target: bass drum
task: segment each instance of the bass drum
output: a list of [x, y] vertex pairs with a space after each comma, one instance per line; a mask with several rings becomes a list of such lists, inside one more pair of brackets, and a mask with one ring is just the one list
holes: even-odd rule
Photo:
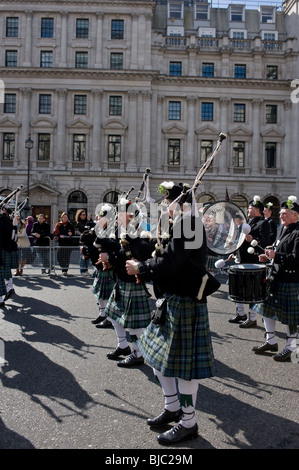
[[221, 201], [210, 204], [203, 209], [203, 223], [205, 228], [207, 239], [207, 247], [210, 252], [217, 255], [226, 256], [231, 254], [237, 251], [245, 240], [245, 235], [242, 231], [242, 226], [246, 221], [246, 217], [242, 210], [236, 205], [227, 201]]
[[267, 278], [266, 265], [250, 264], [240, 264], [232, 266], [228, 267], [229, 281], [229, 299], [235, 302], [242, 303], [257, 303], [264, 302], [267, 296]]

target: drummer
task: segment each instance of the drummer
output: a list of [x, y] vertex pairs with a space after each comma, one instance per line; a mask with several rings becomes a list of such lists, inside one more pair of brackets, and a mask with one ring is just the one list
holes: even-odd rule
[[[263, 250], [257, 247], [265, 248], [269, 242], [269, 235], [270, 231], [268, 221], [263, 217], [264, 206], [259, 196], [254, 196], [253, 200], [249, 202], [247, 213], [248, 217], [248, 223], [251, 229], [250, 233], [246, 235], [245, 240], [239, 250], [238, 258], [242, 264], [260, 264], [259, 255]], [[248, 319], [245, 312], [243, 303], [237, 302], [236, 305], [236, 314], [233, 318], [229, 319], [229, 322], [239, 324], [239, 328], [253, 328], [257, 326], [256, 313], [252, 308], [253, 304], [249, 304], [249, 310]], [[251, 245], [252, 240], [256, 240], [258, 245], [254, 250], [254, 253], [248, 252], [248, 248], [252, 248]]]

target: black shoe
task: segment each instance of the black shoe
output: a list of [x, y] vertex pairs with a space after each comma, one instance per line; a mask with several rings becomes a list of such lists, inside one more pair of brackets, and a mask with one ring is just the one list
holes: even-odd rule
[[117, 347], [115, 351], [107, 353], [107, 358], [110, 359], [115, 360], [119, 359], [120, 356], [127, 356], [131, 354], [131, 350], [129, 346], [125, 348], [123, 348]]
[[255, 328], [257, 325], [257, 321], [255, 320], [250, 320], [250, 318], [249, 318], [238, 326], [241, 328]]
[[8, 291], [4, 298], [4, 302], [5, 301], [9, 299], [15, 294], [15, 290], [13, 289], [12, 289]]
[[286, 348], [281, 352], [276, 355], [273, 356], [273, 358], [274, 360], [280, 362], [291, 362], [291, 359], [292, 351], [291, 351]]
[[135, 357], [137, 356], [133, 353], [125, 359], [121, 361], [118, 362], [117, 365], [119, 367], [129, 368], [134, 366], [143, 365], [144, 363], [144, 359], [141, 355], [141, 357]]
[[233, 323], [239, 323], [245, 321], [247, 319], [247, 315], [246, 314], [241, 316], [237, 314], [236, 316], [228, 320], [228, 322]]
[[277, 343], [273, 344], [268, 344], [270, 343], [266, 342], [262, 344], [263, 345], [253, 347], [252, 349], [255, 353], [256, 354], [263, 354], [267, 351], [276, 352], [278, 351], [278, 345]]
[[147, 424], [154, 427], [158, 427], [163, 426], [172, 422], [178, 422], [180, 419], [183, 413], [184, 412], [180, 409], [176, 411], [172, 412], [166, 409], [164, 409], [164, 410], [160, 415], [155, 418], [150, 418], [146, 420]]
[[3, 302], [0, 303], [0, 308], [5, 308], [5, 303]]
[[198, 425], [196, 424], [191, 428], [186, 428], [181, 425], [183, 424], [178, 424], [168, 431], [164, 432], [164, 433], [157, 436], [157, 439], [160, 444], [165, 445], [171, 445], [175, 443], [192, 439], [195, 439], [198, 435]]
[[113, 328], [113, 326], [111, 322], [105, 318], [101, 323], [97, 324], [96, 323], [96, 328]]
[[97, 324], [103, 322], [106, 318], [105, 314], [104, 316], [101, 314], [99, 314], [96, 319], [95, 319], [91, 321], [93, 324]]

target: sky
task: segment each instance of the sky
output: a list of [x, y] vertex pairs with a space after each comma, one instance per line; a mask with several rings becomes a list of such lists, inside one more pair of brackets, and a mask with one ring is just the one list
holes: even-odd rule
[[260, 6], [275, 6], [279, 8], [277, 9], [281, 9], [282, 1], [282, 0], [279, 1], [275, 0], [250, 0], [246, 1], [238, 0], [232, 0], [228, 1], [222, 0], [210, 0], [210, 3], [212, 7], [219, 8], [226, 8], [228, 5], [233, 4], [245, 4], [246, 9], [256, 9]]

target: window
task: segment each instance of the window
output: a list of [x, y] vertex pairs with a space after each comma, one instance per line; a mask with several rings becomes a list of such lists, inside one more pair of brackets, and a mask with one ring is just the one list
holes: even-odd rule
[[168, 115], [168, 119], [171, 120], [180, 120], [181, 118], [181, 102], [177, 101], [170, 101], [169, 104]]
[[50, 159], [50, 134], [38, 134], [38, 160], [41, 161], [49, 161]]
[[266, 123], [276, 124], [277, 122], [277, 105], [266, 105]]
[[202, 66], [202, 76], [205, 77], [214, 77], [214, 64], [212, 63], [203, 63]]
[[76, 52], [75, 61], [75, 67], [78, 68], [87, 68], [88, 66], [88, 52]]
[[119, 135], [109, 135], [108, 138], [108, 162], [120, 162], [121, 158], [121, 136]]
[[76, 38], [83, 38], [88, 39], [89, 35], [89, 20], [87, 19], [81, 19], [81, 18], [76, 20]]
[[11, 17], [7, 17], [6, 20], [6, 37], [18, 37], [19, 22], [19, 18]]
[[245, 104], [234, 104], [234, 122], [245, 122]]
[[196, 5], [195, 18], [195, 19], [200, 20], [207, 20], [209, 19], [208, 12], [209, 14], [209, 9], [208, 5]]
[[239, 141], [235, 141], [233, 144], [233, 166], [236, 167], [244, 167], [245, 165], [245, 142]]
[[87, 96], [85, 95], [75, 95], [74, 98], [74, 114], [86, 115], [87, 111]]
[[180, 62], [170, 62], [169, 67], [169, 75], [172, 76], [181, 76], [182, 74], [182, 63]]
[[182, 3], [174, 3], [172, 4], [168, 4], [169, 18], [177, 19], [181, 19], [182, 17]]
[[124, 20], [112, 20], [111, 23], [111, 39], [124, 39]]
[[120, 96], [110, 96], [109, 99], [109, 115], [122, 115], [122, 97]]
[[275, 143], [270, 142], [266, 142], [265, 147], [266, 164], [266, 168], [276, 168], [276, 148], [277, 144]]
[[260, 16], [262, 24], [263, 23], [274, 23], [275, 13], [274, 14], [274, 9], [270, 7], [262, 7], [261, 10], [261, 16]]
[[4, 133], [3, 136], [3, 160], [11, 160], [16, 157], [15, 156], [15, 134], [13, 133]]
[[201, 106], [201, 120], [204, 121], [213, 121], [213, 103], [203, 102]]
[[277, 37], [276, 33], [274, 32], [275, 33], [264, 32], [262, 36], [263, 40], [268, 41], [275, 41]]
[[233, 6], [231, 6], [231, 10], [230, 21], [240, 22], [244, 21], [243, 18], [243, 7]]
[[51, 114], [51, 95], [49, 94], [40, 94], [39, 97], [39, 114]]
[[232, 38], [235, 39], [245, 39], [245, 32], [243, 31], [233, 31], [232, 34]]
[[86, 157], [86, 135], [84, 134], [74, 134], [73, 137], [73, 161], [85, 161]]
[[180, 140], [178, 139], [169, 139], [168, 142], [168, 165], [180, 165]]
[[110, 69], [122, 70], [123, 68], [123, 53], [111, 53], [110, 58]]
[[51, 51], [41, 51], [40, 60], [40, 67], [52, 67], [53, 63], [53, 52]]
[[6, 93], [4, 99], [4, 113], [16, 113], [16, 94], [14, 94]]
[[246, 78], [246, 65], [238, 64], [236, 64], [235, 67], [235, 71], [234, 78], [242, 78], [240, 79]]
[[266, 78], [271, 80], [275, 80], [278, 79], [278, 67], [273, 65], [268, 65], [266, 69]]
[[18, 63], [18, 52], [14, 50], [10, 50], [5, 52], [5, 66], [8, 67], [17, 67]]
[[54, 19], [52, 18], [42, 18], [41, 21], [41, 37], [44, 38], [53, 38], [54, 34]]
[[210, 155], [211, 155], [212, 151], [213, 141], [209, 140], [203, 140], [201, 141], [200, 156], [200, 164], [204, 164], [207, 160]]

